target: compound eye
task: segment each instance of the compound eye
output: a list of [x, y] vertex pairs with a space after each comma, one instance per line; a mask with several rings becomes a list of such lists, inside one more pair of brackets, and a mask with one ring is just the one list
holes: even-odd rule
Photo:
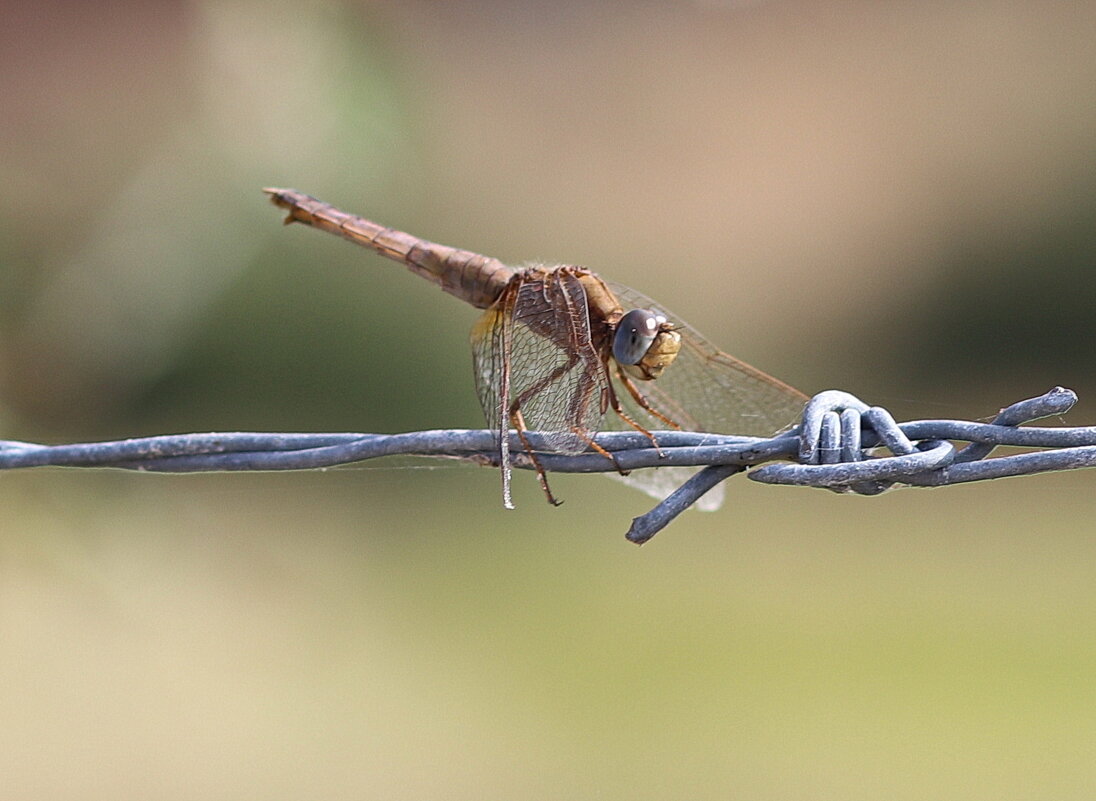
[[625, 365], [634, 365], [640, 362], [657, 336], [659, 326], [665, 319], [649, 310], [636, 309], [626, 313], [619, 322], [613, 340], [613, 356], [618, 363]]

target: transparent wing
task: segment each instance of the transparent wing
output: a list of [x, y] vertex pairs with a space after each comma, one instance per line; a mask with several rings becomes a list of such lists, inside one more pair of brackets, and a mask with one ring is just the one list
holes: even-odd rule
[[[686, 430], [762, 437], [771, 435], [796, 423], [807, 399], [804, 394], [718, 349], [666, 308], [635, 290], [607, 281], [626, 311], [635, 308], [651, 309], [666, 316], [682, 335], [682, 348], [675, 360], [657, 380], [635, 382], [637, 388], [654, 407]], [[625, 476], [608, 475], [661, 500], [697, 472], [697, 468], [666, 467], [637, 471]], [[638, 423], [653, 429], [667, 428], [663, 422], [640, 407], [625, 388], [618, 386], [617, 394], [626, 410]], [[703, 497], [696, 507], [705, 511], [717, 509], [723, 502], [723, 485], [718, 485]], [[624, 430], [631, 428], [615, 414], [606, 418], [605, 428]]]
[[[579, 453], [587, 450], [587, 439], [597, 432], [604, 414], [607, 381], [591, 337], [585, 291], [578, 279], [564, 268], [531, 273], [506, 290], [514, 293], [511, 315], [501, 311], [503, 303], [487, 311], [473, 330], [472, 341], [477, 389], [489, 426], [496, 429], [500, 423], [500, 410], [515, 405], [527, 430], [543, 433], [545, 447], [561, 453]], [[506, 399], [501, 399], [504, 360], [510, 363], [510, 386]]]
[[[609, 282], [610, 286], [626, 311], [633, 308], [648, 308], [664, 315], [682, 335], [682, 350], [660, 378], [652, 381], [636, 381], [636, 385], [653, 406], [686, 430], [765, 437], [795, 424], [808, 397], [792, 387], [721, 351], [662, 305], [634, 290]], [[635, 409], [640, 421], [656, 428], [666, 428], [665, 424], [636, 406], [627, 391], [623, 389], [618, 394], [629, 409]]]
[[478, 320], [472, 328], [470, 339], [473, 355], [473, 363], [475, 386], [489, 429], [498, 433], [500, 422], [500, 397], [502, 378], [503, 338], [503, 315], [496, 304], [487, 310]]
[[[627, 485], [655, 499], [663, 500], [682, 485], [693, 475], [698, 472], [700, 468], [670, 466], [645, 469], [624, 475], [616, 472], [605, 472], [600, 474], [607, 478]], [[702, 511], [715, 511], [721, 507], [725, 498], [725, 485], [720, 483], [706, 493], [690, 507]]]
[[[630, 430], [630, 426], [616, 414], [604, 415], [607, 390], [605, 373], [591, 336], [585, 292], [577, 278], [563, 267], [550, 270], [530, 271], [508, 287], [503, 300], [487, 311], [473, 330], [472, 342], [477, 390], [490, 428], [499, 429], [501, 410], [516, 404], [527, 429], [544, 433], [546, 447], [561, 453], [578, 453], [587, 450], [586, 438], [601, 429]], [[666, 308], [634, 290], [607, 281], [625, 310], [644, 307], [665, 315], [682, 335], [682, 351], [657, 381], [636, 381], [637, 388], [654, 408], [686, 430], [766, 437], [795, 423], [807, 398], [795, 389], [720, 351]], [[657, 498], [664, 498], [697, 470], [677, 467], [637, 471], [626, 477], [613, 476]], [[665, 428], [667, 424], [638, 405], [624, 386], [617, 385], [615, 393], [632, 419], [651, 430]], [[706, 495], [699, 508], [717, 508], [722, 500], [721, 486]], [[510, 385], [503, 399], [503, 363], [510, 363]]]

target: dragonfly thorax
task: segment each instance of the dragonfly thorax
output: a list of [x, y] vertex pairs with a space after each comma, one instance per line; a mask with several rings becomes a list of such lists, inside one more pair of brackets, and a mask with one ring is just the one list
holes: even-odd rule
[[613, 336], [612, 349], [613, 357], [630, 376], [641, 380], [652, 380], [658, 378], [677, 356], [681, 346], [681, 336], [663, 316], [647, 309], [634, 309], [623, 315], [617, 324]]

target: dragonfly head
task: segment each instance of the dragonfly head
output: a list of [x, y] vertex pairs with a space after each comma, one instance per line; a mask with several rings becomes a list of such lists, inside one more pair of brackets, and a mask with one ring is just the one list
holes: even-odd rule
[[612, 351], [614, 358], [629, 375], [640, 380], [652, 380], [658, 378], [675, 359], [681, 347], [681, 336], [666, 319], [663, 315], [647, 309], [634, 309], [623, 315], [617, 324], [613, 337]]

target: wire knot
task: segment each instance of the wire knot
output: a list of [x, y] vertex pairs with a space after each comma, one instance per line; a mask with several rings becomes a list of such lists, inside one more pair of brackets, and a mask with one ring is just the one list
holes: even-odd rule
[[[769, 464], [751, 471], [748, 476], [763, 483], [813, 486], [866, 495], [876, 495], [898, 484], [932, 485], [950, 483], [948, 470], [951, 465], [984, 459], [996, 445], [992, 441], [974, 441], [961, 450], [939, 435], [920, 439], [912, 438], [885, 408], [869, 406], [849, 393], [831, 390], [816, 394], [805, 407], [799, 431], [798, 464]], [[1066, 413], [1078, 398], [1072, 390], [1056, 387], [1044, 395], [1016, 403], [1002, 410], [990, 425], [1012, 427], [1044, 417]], [[889, 456], [873, 455], [881, 447], [893, 454]]]

